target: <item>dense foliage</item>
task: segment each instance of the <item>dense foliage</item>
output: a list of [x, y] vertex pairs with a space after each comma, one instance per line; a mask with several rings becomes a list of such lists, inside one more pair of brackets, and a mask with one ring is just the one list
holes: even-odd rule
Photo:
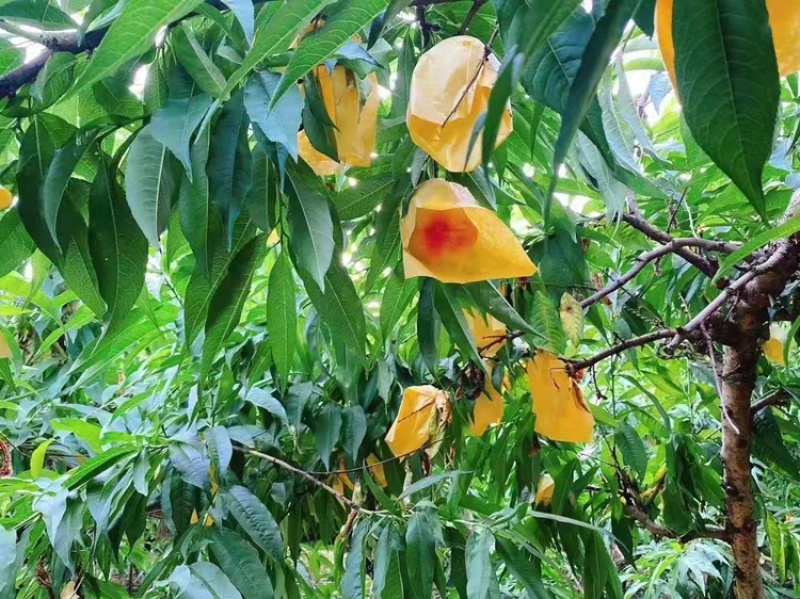
[[786, 0], [525, 0], [0, 0], [0, 442], [0, 597], [251, 599], [315, 597], [425, 599], [659, 597], [794, 597], [800, 589], [800, 428], [794, 342], [800, 325], [797, 142], [800, 136], [799, 7]]

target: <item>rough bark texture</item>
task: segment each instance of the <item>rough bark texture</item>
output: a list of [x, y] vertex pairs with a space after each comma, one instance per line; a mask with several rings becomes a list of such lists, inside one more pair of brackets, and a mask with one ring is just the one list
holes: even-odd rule
[[754, 500], [751, 482], [751, 463], [750, 459], [753, 422], [750, 403], [754, 387], [758, 350], [754, 342], [740, 347], [726, 347], [724, 351], [722, 381], [723, 433], [722, 456], [724, 467], [724, 481], [726, 494], [727, 532], [734, 556], [737, 599], [762, 599], [764, 595], [761, 573], [756, 521], [754, 517]]

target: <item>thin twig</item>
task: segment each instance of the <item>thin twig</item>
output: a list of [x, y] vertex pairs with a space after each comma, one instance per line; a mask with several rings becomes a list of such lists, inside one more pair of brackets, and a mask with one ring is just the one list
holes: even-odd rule
[[679, 253], [678, 249], [689, 247], [698, 247], [728, 253], [730, 249], [724, 242], [716, 242], [693, 238], [675, 239], [666, 244], [642, 254], [637, 260], [632, 269], [601, 290], [581, 302], [581, 307], [585, 309], [600, 301], [615, 291], [620, 289], [637, 275], [650, 263], [670, 253]]
[[463, 35], [467, 32], [472, 21], [477, 14], [483, 6], [488, 0], [473, 0], [473, 5], [468, 13], [465, 18], [459, 30], [458, 34]]
[[484, 48], [484, 54], [473, 76], [466, 86], [463, 92], [453, 108], [440, 127], [443, 128], [448, 124], [449, 120], [453, 117], [471, 89], [476, 83], [478, 79], [486, 61], [490, 55], [492, 46], [500, 30], [496, 28], [489, 39]]
[[338, 491], [313, 476], [309, 473], [290, 464], [278, 458], [255, 450], [247, 449], [243, 449], [244, 452], [250, 455], [267, 461], [281, 468], [305, 479], [326, 491], [355, 510], [368, 515], [376, 515], [377, 512], [364, 508]]
[[675, 329], [663, 329], [626, 340], [585, 360], [573, 360], [568, 362], [567, 369], [569, 374], [573, 375], [577, 372], [591, 367], [607, 358], [615, 356], [633, 348], [645, 345], [656, 341], [673, 337], [676, 333]]

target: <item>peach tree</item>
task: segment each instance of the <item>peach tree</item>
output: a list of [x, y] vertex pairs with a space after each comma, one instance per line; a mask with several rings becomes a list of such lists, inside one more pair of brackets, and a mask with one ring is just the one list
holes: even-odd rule
[[0, 597], [250, 599], [321, 597], [402, 599], [792, 597], [800, 590], [800, 429], [794, 361], [800, 318], [800, 171], [795, 168], [800, 127], [800, 5], [786, 0], [0, 0]]

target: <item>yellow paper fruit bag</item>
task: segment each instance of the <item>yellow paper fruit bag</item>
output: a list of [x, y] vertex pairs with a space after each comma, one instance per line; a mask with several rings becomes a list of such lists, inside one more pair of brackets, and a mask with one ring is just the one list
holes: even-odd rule
[[[475, 402], [473, 414], [473, 418], [470, 424], [470, 432], [476, 436], [482, 436], [489, 427], [500, 424], [502, 420], [505, 404], [502, 393], [495, 389], [492, 383], [491, 378], [487, 376], [485, 381], [484, 390]], [[508, 387], [508, 382], [506, 379], [503, 386]]]
[[407, 214], [401, 219], [401, 232], [405, 278], [422, 276], [431, 277], [447, 283], [466, 283], [494, 279], [529, 277], [538, 271], [513, 233], [494, 212], [481, 206], [465, 187], [440, 179], [432, 179], [419, 186], [411, 199]]
[[316, 149], [310, 142], [304, 130], [298, 133], [298, 152], [300, 157], [307, 163], [314, 173], [320, 176], [327, 176], [334, 175], [342, 171], [342, 167], [340, 164]]
[[778, 325], [772, 324], [770, 327], [770, 338], [762, 345], [762, 349], [767, 358], [772, 362], [780, 366], [785, 366], [784, 353], [784, 349], [787, 338], [787, 334], [785, 330]]
[[483, 316], [476, 311], [468, 310], [464, 310], [464, 316], [469, 329], [472, 334], [479, 352], [482, 357], [490, 358], [495, 356], [507, 342], [507, 328], [502, 322], [490, 315]]
[[334, 132], [339, 162], [354, 166], [363, 167], [370, 166], [375, 144], [378, 111], [380, 106], [377, 77], [371, 72], [365, 80], [370, 89], [362, 106], [358, 80], [353, 73], [343, 66], [336, 66], [331, 73], [326, 66], [320, 66], [317, 71], [323, 102], [329, 117], [336, 128]]
[[1, 186], [0, 187], [0, 210], [5, 210], [9, 208], [12, 204], [13, 200], [13, 196], [11, 192], [7, 189]]
[[544, 473], [539, 480], [535, 498], [535, 504], [540, 504], [546, 506], [550, 504], [555, 490], [555, 484], [553, 479], [549, 474]]
[[447, 395], [444, 391], [430, 385], [409, 387], [404, 390], [398, 415], [387, 433], [385, 440], [393, 454], [397, 457], [406, 456], [424, 447], [434, 435], [434, 441], [438, 440], [438, 434], [449, 419], [450, 408]]
[[370, 473], [375, 480], [384, 488], [388, 486], [388, 483], [385, 474], [384, 466], [375, 454], [370, 454], [366, 460]]
[[[766, 0], [780, 75], [784, 76], [797, 71], [800, 67], [800, 4], [795, 0]], [[672, 35], [673, 28], [672, 23], [674, 0], [658, 0], [656, 12], [656, 28], [658, 40], [664, 62], [672, 82], [676, 85], [675, 68], [675, 52]]]
[[[452, 172], [471, 172], [482, 163], [482, 132], [478, 137], [468, 158], [469, 143], [477, 118], [486, 111], [491, 91], [497, 79], [500, 63], [492, 53], [487, 56], [483, 42], [471, 36], [455, 36], [442, 41], [420, 57], [412, 76], [407, 114], [407, 125], [413, 141], [443, 167]], [[513, 131], [510, 102], [502, 116], [496, 144], [500, 145]]]
[[533, 401], [532, 408], [536, 416], [535, 432], [555, 441], [578, 443], [587, 443], [593, 440], [594, 419], [584, 401], [581, 390], [577, 383], [568, 376], [566, 369], [566, 364], [553, 354], [542, 350], [537, 350], [534, 359], [528, 363], [527, 372]]

